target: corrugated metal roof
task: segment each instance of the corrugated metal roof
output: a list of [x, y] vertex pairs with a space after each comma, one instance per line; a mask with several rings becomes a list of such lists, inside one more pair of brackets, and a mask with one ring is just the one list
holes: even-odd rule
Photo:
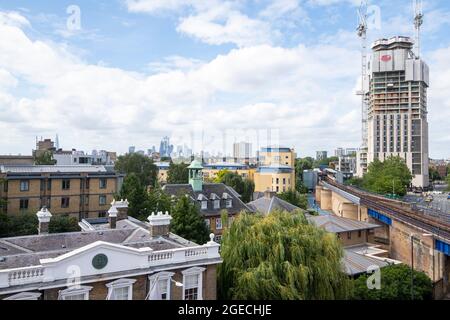
[[[365, 255], [354, 251], [350, 248], [345, 248], [344, 251], [343, 264], [344, 262], [344, 270], [347, 274], [352, 276], [364, 273], [366, 273], [375, 266], [380, 268], [388, 266], [395, 263], [394, 261], [386, 258], [381, 258]], [[371, 247], [366, 247], [369, 249]]]
[[324, 215], [320, 216], [308, 216], [309, 221], [313, 222], [319, 227], [323, 227], [326, 231], [334, 233], [348, 232], [362, 230], [372, 229], [382, 227], [379, 225], [373, 224], [362, 221], [358, 221], [340, 217], [333, 215]]

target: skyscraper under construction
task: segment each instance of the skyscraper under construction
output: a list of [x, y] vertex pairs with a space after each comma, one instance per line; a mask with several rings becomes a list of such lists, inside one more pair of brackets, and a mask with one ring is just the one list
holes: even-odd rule
[[413, 52], [414, 42], [411, 38], [398, 36], [390, 39], [382, 39], [375, 42], [372, 47], [372, 56], [371, 71], [369, 77], [370, 83], [368, 108], [367, 141], [368, 145], [367, 160], [369, 164], [376, 159], [383, 161], [388, 157], [392, 155], [401, 157], [405, 160], [413, 175], [413, 186], [420, 187], [427, 187], [429, 183], [428, 160], [429, 162], [428, 139], [427, 103], [427, 89], [429, 85], [429, 69], [426, 63]]

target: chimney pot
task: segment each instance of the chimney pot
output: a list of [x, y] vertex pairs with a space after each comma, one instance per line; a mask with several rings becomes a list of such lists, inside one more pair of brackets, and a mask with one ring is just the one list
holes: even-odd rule
[[109, 220], [110, 229], [115, 229], [116, 227], [118, 212], [117, 208], [114, 206], [112, 206], [108, 211], [108, 222]]
[[44, 235], [49, 233], [49, 225], [52, 215], [45, 206], [40, 211], [38, 211], [36, 215], [37, 215], [39, 223], [38, 230], [39, 235]]
[[170, 223], [172, 219], [172, 218], [169, 213], [165, 214], [161, 211], [156, 214], [152, 214], [148, 217], [149, 225], [150, 225], [149, 230], [151, 236], [154, 237], [161, 236], [165, 236], [169, 235], [170, 229]]

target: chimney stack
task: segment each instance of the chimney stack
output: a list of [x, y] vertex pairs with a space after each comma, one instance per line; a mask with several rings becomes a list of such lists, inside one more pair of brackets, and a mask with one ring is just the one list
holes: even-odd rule
[[110, 209], [108, 211], [108, 218], [110, 229], [115, 229], [116, 227], [118, 212], [117, 208], [113, 205], [112, 205]]
[[268, 190], [267, 189], [264, 193], [264, 197], [270, 199], [272, 199], [274, 196], [275, 198], [276, 192]]
[[36, 215], [37, 215], [39, 223], [38, 231], [39, 235], [45, 235], [49, 233], [49, 225], [52, 215], [45, 206], [40, 211], [38, 211]]
[[113, 200], [113, 203], [112, 201], [111, 206], [116, 208], [118, 212], [117, 215], [117, 221], [128, 219], [128, 207], [129, 203], [127, 200], [123, 200], [123, 199], [119, 201]]
[[159, 211], [156, 215], [154, 212], [148, 217], [148, 219], [150, 226], [149, 230], [150, 234], [152, 237], [163, 236], [168, 236], [170, 231], [170, 223], [172, 219], [172, 218], [168, 212], [164, 213]]

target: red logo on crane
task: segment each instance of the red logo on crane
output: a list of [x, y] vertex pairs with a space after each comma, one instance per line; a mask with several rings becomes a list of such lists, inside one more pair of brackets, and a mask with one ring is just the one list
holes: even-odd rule
[[385, 55], [381, 56], [381, 61], [386, 62], [388, 62], [392, 60], [392, 57], [389, 55]]

